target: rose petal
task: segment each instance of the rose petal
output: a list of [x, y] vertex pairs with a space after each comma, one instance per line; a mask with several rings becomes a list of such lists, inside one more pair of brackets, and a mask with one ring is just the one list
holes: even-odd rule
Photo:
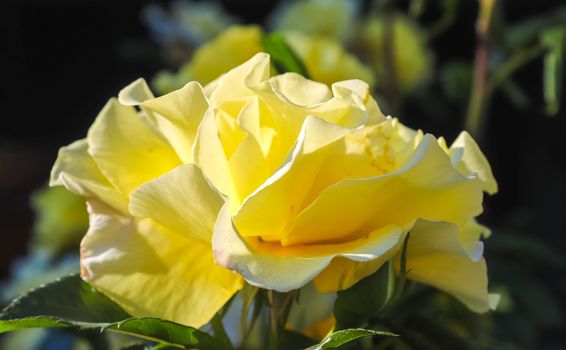
[[[475, 261], [470, 258], [464, 248], [460, 245], [458, 227], [453, 224], [445, 222], [434, 222], [419, 220], [411, 230], [411, 235], [408, 242], [407, 253], [407, 278], [427, 284], [451, 294], [465, 304], [472, 310], [478, 312], [484, 312], [490, 310], [490, 299], [487, 289], [488, 278], [486, 268], [485, 260], [481, 258]], [[395, 261], [399, 270], [399, 255]]]
[[333, 233], [348, 232], [354, 234], [367, 232], [373, 229], [393, 224], [405, 227], [419, 217], [431, 220], [442, 220], [459, 223], [467, 222], [482, 211], [482, 194], [480, 181], [466, 178], [453, 168], [447, 155], [438, 145], [433, 136], [427, 134], [417, 149], [402, 168], [392, 173], [371, 178], [348, 179], [326, 188], [314, 202], [297, 216], [289, 237], [294, 236], [303, 239], [312, 236], [312, 232]]
[[204, 243], [210, 243], [214, 224], [224, 200], [211, 186], [205, 178], [200, 169], [194, 164], [182, 165], [163, 175], [142, 185], [130, 194], [130, 214], [138, 217], [151, 219], [175, 233], [186, 236]]
[[84, 279], [116, 302], [134, 317], [158, 317], [194, 327], [199, 327], [208, 322], [212, 317], [242, 286], [241, 277], [214, 263], [210, 247], [165, 231], [147, 219], [139, 221], [119, 214], [101, 203], [93, 200], [89, 202], [91, 226], [81, 245], [81, 270]]
[[97, 165], [87, 151], [88, 148], [87, 139], [82, 139], [60, 149], [58, 155], [57, 159], [52, 169], [49, 186], [56, 186], [62, 185], [72, 192], [90, 198], [96, 197], [123, 213], [127, 213], [127, 208], [128, 202], [127, 197], [118, 192], [101, 173]]
[[495, 194], [498, 190], [498, 186], [491, 169], [490, 165], [477, 144], [467, 131], [463, 131], [453, 143], [450, 147], [449, 153], [456, 168], [466, 176], [475, 175], [482, 181], [485, 191], [490, 194]]
[[171, 145], [179, 157], [184, 163], [188, 163], [192, 161], [192, 146], [195, 139], [198, 127], [208, 107], [208, 102], [199, 83], [195, 82], [190, 82], [181, 88], [165, 95], [155, 98], [144, 79], [138, 79], [119, 92], [119, 102], [128, 106], [140, 106], [148, 116], [155, 126]]
[[301, 208], [305, 197], [315, 178], [321, 164], [330, 153], [330, 145], [345, 135], [350, 130], [326, 122], [314, 117], [307, 117], [290, 160], [246, 199], [234, 217], [234, 222], [243, 236], [264, 236], [280, 237], [284, 229]]
[[[270, 247], [269, 243], [261, 243], [253, 248], [243, 240], [234, 227], [230, 215], [229, 204], [225, 204], [221, 210], [214, 229], [212, 244], [216, 263], [239, 273], [251, 284], [259, 287], [283, 292], [302, 287], [327, 267], [332, 259], [338, 256], [342, 256], [355, 261], [369, 261], [374, 260], [387, 253], [398, 244], [401, 233], [401, 228], [394, 226], [388, 226], [370, 233], [365, 238], [343, 244], [311, 246], [285, 247], [274, 245]], [[257, 250], [260, 244], [268, 245]]]
[[148, 121], [144, 121], [133, 107], [121, 105], [116, 99], [111, 99], [102, 110], [88, 132], [88, 152], [92, 157], [105, 177], [113, 184], [120, 193], [127, 196], [130, 192], [143, 183], [167, 172], [181, 163], [178, 157], [162, 135], [156, 130], [152, 128]]

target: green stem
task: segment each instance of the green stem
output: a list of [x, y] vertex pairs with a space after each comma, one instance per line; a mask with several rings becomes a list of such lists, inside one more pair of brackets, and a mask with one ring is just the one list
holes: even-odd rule
[[486, 82], [484, 87], [474, 94], [473, 90], [469, 107], [466, 128], [473, 135], [479, 139], [483, 128], [483, 124], [487, 107], [490, 103], [492, 96], [514, 73], [525, 65], [544, 54], [546, 50], [544, 46], [538, 44], [528, 49], [519, 51], [513, 55], [498, 68], [489, 81]]
[[490, 28], [493, 16], [493, 11], [496, 0], [479, 0], [479, 13], [476, 25], [476, 31], [477, 43], [474, 63], [473, 84], [466, 117], [465, 127], [476, 139], [480, 139], [483, 126], [486, 109], [486, 86], [488, 78], [489, 58], [491, 51], [491, 47]]
[[218, 338], [223, 342], [228, 350], [232, 350], [234, 349], [232, 344], [227, 334], [223, 324], [222, 321], [222, 317], [217, 314], [212, 318], [211, 323], [211, 325], [216, 336]]
[[400, 103], [400, 96], [397, 81], [395, 54], [395, 44], [394, 21], [393, 0], [391, 0], [386, 2], [385, 7], [385, 13], [383, 25], [384, 31], [383, 39], [384, 57], [384, 63], [386, 79], [386, 92], [388, 101], [391, 107], [391, 114], [397, 116], [399, 111]]

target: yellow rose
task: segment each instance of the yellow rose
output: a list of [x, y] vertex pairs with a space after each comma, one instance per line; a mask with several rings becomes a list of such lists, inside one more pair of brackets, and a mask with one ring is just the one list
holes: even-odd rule
[[466, 132], [450, 147], [432, 135], [408, 129], [395, 119], [384, 117], [363, 81], [351, 80], [334, 83], [331, 88], [293, 73], [270, 77], [269, 55], [261, 53], [203, 88], [194, 81], [167, 95], [155, 99], [142, 79], [121, 90], [118, 99], [111, 99], [98, 116], [86, 138], [61, 149], [52, 173], [52, 185], [61, 185], [88, 198], [91, 225], [81, 245], [82, 277], [112, 298], [134, 316], [151, 315], [198, 327], [207, 322], [246, 281], [257, 286], [282, 292], [301, 287], [313, 279], [318, 289], [325, 292], [345, 289], [378, 269], [385, 261], [398, 255], [404, 236], [411, 230], [408, 253], [409, 277], [448, 291], [477, 311], [488, 310], [487, 277], [479, 236], [486, 230], [473, 220], [482, 210], [482, 191], [495, 192], [497, 187], [486, 159]]
[[[426, 44], [422, 29], [410, 18], [401, 14], [397, 14], [391, 17], [393, 37], [393, 58], [395, 74], [399, 88], [404, 92], [408, 93], [429, 81], [433, 68], [433, 56]], [[381, 16], [370, 16], [363, 25], [359, 33], [360, 49], [365, 57], [365, 61], [375, 70], [379, 82], [383, 82], [387, 77], [387, 70], [384, 45], [384, 38], [385, 32], [384, 27], [385, 19]]]
[[[245, 62], [262, 50], [261, 43], [262, 30], [259, 26], [249, 25], [251, 26], [232, 26], [213, 40], [197, 49], [191, 60], [181, 67], [177, 74], [169, 72], [161, 72], [155, 78], [153, 84], [158, 92], [165, 93], [180, 88], [190, 81], [197, 81], [203, 84], [207, 84], [229, 70]], [[345, 51], [339, 43], [329, 38], [315, 37], [309, 37], [299, 33], [287, 32], [285, 38], [290, 46], [304, 63], [312, 79], [329, 85], [337, 81], [348, 79], [361, 79], [373, 85], [373, 74], [369, 68], [361, 64], [357, 58]]]

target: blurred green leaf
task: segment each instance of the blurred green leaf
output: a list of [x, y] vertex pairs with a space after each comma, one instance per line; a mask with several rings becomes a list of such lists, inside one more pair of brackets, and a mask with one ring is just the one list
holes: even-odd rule
[[472, 67], [470, 63], [453, 61], [455, 62], [450, 62], [444, 65], [441, 70], [439, 79], [444, 93], [451, 99], [458, 103], [465, 105], [467, 102], [470, 94], [470, 90], [472, 79]]
[[524, 109], [528, 107], [531, 103], [529, 97], [517, 83], [513, 79], [509, 78], [501, 84], [501, 90], [504, 95], [509, 99], [510, 103], [514, 106], [519, 109]]
[[490, 238], [487, 247], [490, 255], [495, 257], [500, 256], [506, 257], [511, 256], [521, 258], [521, 262], [526, 263], [530, 265], [535, 264], [539, 264], [545, 267], [551, 267], [555, 269], [566, 268], [566, 257], [556, 252], [543, 241], [535, 236], [520, 232], [500, 229], [496, 229]]
[[194, 328], [155, 318], [132, 318], [114, 302], [85, 282], [77, 275], [72, 275], [32, 290], [17, 299], [4, 309], [0, 317], [0, 333], [21, 329], [43, 327], [70, 327], [84, 331], [97, 331], [102, 332], [108, 330], [178, 346], [205, 350], [224, 349], [222, 342], [205, 333]]
[[553, 293], [550, 287], [536, 276], [529, 273], [525, 273], [519, 278], [514, 279], [514, 284], [511, 289], [511, 294], [515, 297], [516, 301], [520, 303], [528, 315], [531, 322], [538, 328], [560, 327], [564, 320], [561, 311], [561, 298]]
[[470, 334], [464, 335], [456, 331], [458, 327], [457, 325], [448, 323], [437, 315], [413, 315], [407, 323], [412, 325], [411, 329], [406, 327], [399, 331], [405, 341], [411, 345], [418, 349], [427, 348], [438, 350], [450, 350], [454, 349], [463, 350], [469, 350], [473, 349], [473, 342], [476, 340], [475, 337], [470, 337]]
[[261, 43], [264, 51], [270, 55], [271, 61], [272, 63], [280, 74], [288, 72], [294, 72], [302, 75], [307, 78], [309, 78], [308, 73], [303, 63], [300, 59], [288, 44], [283, 36], [279, 33], [274, 33], [270, 34], [264, 34], [261, 39]]
[[409, 9], [409, 13], [412, 17], [416, 18], [420, 17], [423, 13], [426, 6], [426, 0], [413, 0], [410, 2]]
[[544, 59], [544, 96], [547, 106], [546, 111], [548, 115], [554, 115], [558, 113], [560, 106], [560, 101], [562, 92], [563, 72], [566, 44], [566, 26], [562, 27], [554, 27], [544, 31], [541, 36], [542, 42], [548, 49]]
[[397, 336], [396, 334], [388, 332], [379, 331], [364, 329], [356, 328], [358, 329], [348, 329], [335, 332], [331, 334], [324, 339], [318, 344], [308, 348], [307, 350], [315, 350], [332, 349], [337, 348], [343, 345], [353, 341], [364, 337], [373, 336]]
[[442, 34], [450, 28], [457, 18], [458, 8], [460, 1], [454, 0], [441, 0], [439, 2], [442, 10], [442, 14], [440, 18], [434, 23], [429, 26], [428, 39], [433, 39]]
[[545, 54], [546, 48], [539, 43], [537, 43], [528, 47], [522, 47], [515, 50], [504, 59], [497, 63], [497, 67], [493, 68], [493, 74], [487, 85], [487, 92], [488, 96], [492, 96], [495, 91], [511, 79], [512, 75], [529, 63]]
[[532, 17], [514, 24], [509, 25], [506, 30], [505, 41], [508, 47], [512, 49], [532, 43], [537, 40], [538, 36], [546, 29], [557, 25], [566, 23], [566, 6], [560, 6], [547, 13]]

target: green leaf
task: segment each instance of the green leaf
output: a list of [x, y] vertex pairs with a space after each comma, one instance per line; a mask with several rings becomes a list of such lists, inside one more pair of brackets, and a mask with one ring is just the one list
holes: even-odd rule
[[546, 111], [548, 115], [555, 115], [559, 112], [562, 90], [563, 72], [563, 68], [565, 56], [566, 44], [566, 27], [553, 27], [543, 32], [541, 38], [543, 43], [548, 49], [544, 59], [544, 98], [547, 106]]
[[356, 329], [348, 329], [335, 332], [326, 337], [323, 341], [316, 345], [310, 347], [305, 350], [315, 350], [332, 349], [337, 348], [343, 345], [353, 341], [364, 337], [373, 336], [397, 336], [396, 334], [388, 332], [363, 329], [358, 328]]
[[308, 73], [303, 63], [297, 55], [287, 43], [283, 35], [276, 33], [266, 34], [262, 35], [261, 42], [264, 51], [270, 55], [272, 64], [280, 74], [288, 72], [294, 72], [302, 75], [307, 78], [309, 78]]
[[178, 349], [178, 347], [174, 347], [170, 345], [166, 344], [154, 344], [154, 345], [139, 343], [141, 344], [132, 344], [128, 346], [121, 348], [121, 350], [171, 350]]
[[223, 343], [209, 335], [194, 328], [155, 318], [133, 318], [122, 309], [117, 304], [88, 284], [75, 274], [58, 280], [30, 291], [14, 301], [0, 315], [0, 333], [21, 329], [43, 327], [70, 327], [83, 331], [95, 330], [100, 332], [108, 330], [122, 333], [183, 348], [199, 349], [203, 350], [224, 349]]
[[[11, 330], [10, 325], [14, 324], [12, 320], [32, 318], [41, 323], [40, 327], [44, 327], [49, 318], [36, 316], [47, 316], [61, 320], [81, 323], [96, 322], [116, 322], [132, 317], [113, 301], [83, 281], [76, 273], [32, 290], [18, 298], [5, 308], [0, 315], [0, 332]], [[28, 324], [30, 322], [22, 320], [20, 323]]]
[[98, 328], [102, 331], [106, 329], [159, 342], [163, 342], [183, 348], [207, 350], [218, 349], [226, 349], [223, 342], [197, 329], [172, 322], [155, 318], [134, 318], [120, 322], [104, 325], [93, 325], [94, 328]]

